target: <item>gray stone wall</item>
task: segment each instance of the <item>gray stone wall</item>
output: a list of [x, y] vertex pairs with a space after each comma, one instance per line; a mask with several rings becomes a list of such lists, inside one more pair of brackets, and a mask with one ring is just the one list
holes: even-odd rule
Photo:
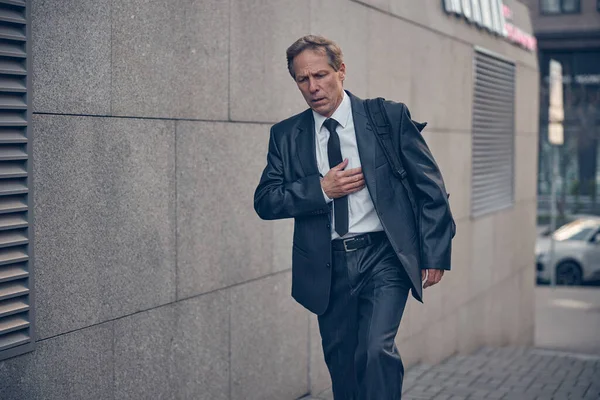
[[[426, 305], [410, 301], [397, 339], [406, 363], [435, 362], [455, 352], [468, 352], [484, 344], [529, 343], [532, 337], [533, 255], [537, 137], [537, 62], [535, 56], [446, 14], [437, 0], [422, 0], [418, 2], [330, 0], [176, 0], [172, 1], [34, 0], [33, 4], [33, 128], [36, 350], [0, 363], [0, 399], [294, 399], [329, 385], [315, 318], [290, 298], [292, 221], [261, 222], [252, 209], [252, 194], [264, 165], [270, 124], [306, 108], [285, 67], [285, 48], [301, 35], [311, 32], [325, 34], [341, 44], [348, 68], [346, 87], [359, 96], [382, 96], [407, 103], [415, 119], [430, 122], [425, 135], [445, 175], [458, 228], [452, 270], [439, 285], [425, 291]], [[482, 46], [517, 62], [516, 202], [515, 207], [477, 219], [470, 219], [471, 123], [474, 46]], [[513, 7], [526, 14], [526, 9], [517, 2]]]

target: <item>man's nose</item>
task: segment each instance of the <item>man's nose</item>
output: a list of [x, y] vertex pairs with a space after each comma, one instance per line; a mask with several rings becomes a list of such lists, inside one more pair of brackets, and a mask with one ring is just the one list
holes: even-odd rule
[[318, 87], [315, 80], [311, 78], [309, 78], [309, 91], [312, 93], [314, 93], [318, 91]]

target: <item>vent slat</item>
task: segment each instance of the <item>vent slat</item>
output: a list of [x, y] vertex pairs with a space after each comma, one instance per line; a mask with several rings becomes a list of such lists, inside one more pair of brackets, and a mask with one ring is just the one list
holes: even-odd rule
[[17, 281], [13, 282], [4, 283], [0, 284], [0, 301], [18, 297], [26, 295], [29, 293], [29, 290], [23, 281]]
[[28, 261], [28, 254], [24, 248], [8, 248], [6, 249], [0, 249], [0, 265], [12, 264], [20, 262]]
[[0, 303], [0, 318], [1, 318], [20, 313], [25, 312], [29, 310], [29, 305], [21, 297], [16, 299], [10, 300]]
[[26, 88], [24, 84], [21, 79], [8, 79], [0, 77], [0, 93], [6, 92], [15, 93], [26, 93]]
[[0, 131], [0, 144], [10, 144], [27, 143], [28, 141], [25, 133], [23, 129], [16, 129], [6, 128], [1, 130]]
[[27, 110], [27, 105], [23, 94], [0, 93], [0, 109], [7, 110]]
[[20, 315], [11, 316], [4, 318], [0, 319], [0, 337], [8, 333], [15, 331], [22, 330], [29, 327], [29, 322], [24, 316]]
[[23, 211], [27, 211], [28, 208], [26, 198], [23, 196], [16, 197], [0, 197], [0, 215], [3, 214], [18, 212]]
[[17, 194], [28, 193], [28, 188], [24, 180], [15, 180], [7, 182], [2, 182], [2, 185], [0, 185], [0, 196], [4, 196]]
[[[0, 22], [6, 22], [20, 24], [26, 24], [26, 19], [24, 14], [24, 10], [16, 10], [12, 9], [2, 8], [0, 11]], [[8, 3], [3, 3], [6, 4]]]
[[29, 334], [26, 329], [26, 331], [15, 332], [0, 336], [0, 352], [15, 347], [28, 343], [32, 340]]
[[0, 234], [3, 232], [14, 229], [23, 228], [27, 227], [27, 219], [25, 213], [21, 213], [17, 214], [4, 214], [0, 215]]
[[501, 169], [506, 168], [511, 165], [506, 163], [506, 161], [501, 159], [497, 159], [489, 163], [484, 164], [480, 162], [476, 166], [477, 172], [473, 176], [473, 181], [475, 181], [478, 177], [482, 176], [486, 176], [491, 173], [495, 173], [497, 171]]
[[488, 176], [484, 178], [486, 179], [479, 182], [474, 182], [473, 184], [473, 188], [480, 188], [485, 191], [485, 188], [493, 188], [495, 189], [499, 183], [504, 182], [510, 174], [510, 172], [508, 173], [502, 174], [494, 176]]
[[22, 60], [14, 59], [0, 59], [0, 74], [26, 76], [26, 69]]
[[[6, 231], [0, 232], [0, 248], [3, 248], [16, 246], [23, 245], [28, 243], [28, 239], [27, 232], [23, 230], [17, 231]], [[26, 218], [24, 223], [27, 224]]]
[[23, 112], [2, 112], [0, 115], [0, 126], [27, 126], [26, 116]]
[[24, 0], [0, 0], [0, 4], [5, 4], [18, 6], [25, 7], [26, 5], [26, 1]]
[[0, 146], [0, 161], [26, 160], [28, 158], [24, 146], [13, 145]]
[[0, 28], [0, 39], [5, 39], [19, 41], [26, 41], [25, 31], [23, 26], [13, 25], [2, 25]]
[[14, 178], [25, 177], [27, 176], [27, 171], [24, 164], [20, 163], [21, 164], [0, 164], [0, 179]]
[[7, 266], [0, 268], [0, 283], [12, 281], [20, 279], [27, 278], [28, 276], [28, 272], [25, 266], [24, 262], [23, 264], [19, 264], [15, 265]]
[[19, 58], [26, 58], [26, 52], [24, 51], [23, 44], [18, 42], [6, 41], [0, 41], [0, 56]]

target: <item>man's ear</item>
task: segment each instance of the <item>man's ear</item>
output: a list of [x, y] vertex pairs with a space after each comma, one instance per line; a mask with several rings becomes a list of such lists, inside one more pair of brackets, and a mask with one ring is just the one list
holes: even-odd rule
[[345, 78], [346, 68], [346, 67], [344, 63], [342, 63], [338, 71], [340, 73], [340, 77], [343, 82]]

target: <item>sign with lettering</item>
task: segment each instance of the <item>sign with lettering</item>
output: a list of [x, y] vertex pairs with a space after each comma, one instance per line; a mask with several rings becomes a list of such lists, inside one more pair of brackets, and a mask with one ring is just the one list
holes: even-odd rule
[[558, 62], [554, 60], [550, 60], [549, 71], [550, 71], [549, 100], [549, 127], [548, 125], [549, 143], [556, 145], [562, 145], [564, 141], [563, 127], [562, 123], [564, 119], [563, 94], [562, 65]]
[[505, 21], [505, 27], [507, 34], [506, 38], [510, 41], [526, 49], [531, 51], [535, 51], [537, 47], [537, 42], [536, 38], [532, 35], [525, 32], [513, 24], [513, 13], [511, 9], [507, 6], [503, 4], [503, 13]]
[[446, 12], [452, 14], [462, 16], [470, 22], [493, 33], [505, 38], [509, 41], [521, 46], [531, 51], [535, 51], [537, 44], [536, 40], [534, 36], [523, 31], [512, 24], [512, 10], [507, 6], [503, 4], [502, 0], [443, 0], [443, 5]]

